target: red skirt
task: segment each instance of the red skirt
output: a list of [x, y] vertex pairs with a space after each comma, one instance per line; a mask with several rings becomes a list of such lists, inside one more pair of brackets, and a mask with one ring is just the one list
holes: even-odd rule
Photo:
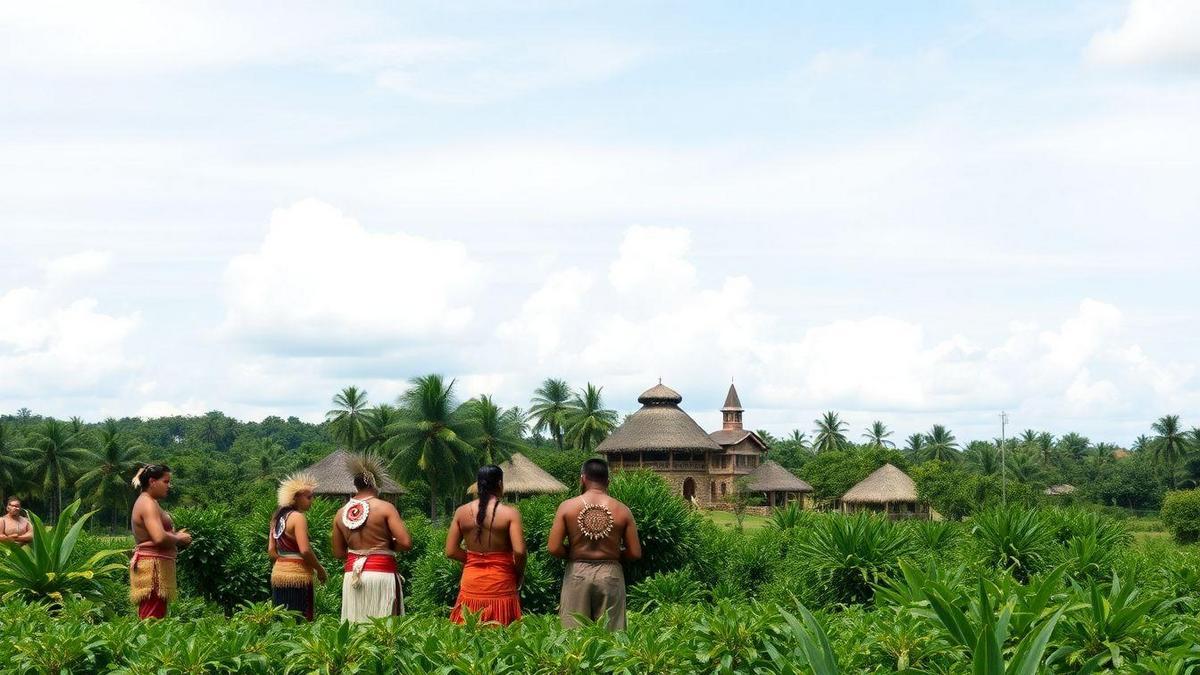
[[486, 553], [468, 552], [460, 585], [460, 591], [450, 617], [454, 623], [463, 623], [464, 608], [474, 614], [479, 614], [481, 621], [507, 625], [521, 618], [521, 610], [517, 575], [511, 552], [494, 552]]

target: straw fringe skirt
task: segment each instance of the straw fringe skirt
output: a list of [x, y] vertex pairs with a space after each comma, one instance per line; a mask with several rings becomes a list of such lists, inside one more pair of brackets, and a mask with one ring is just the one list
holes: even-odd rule
[[147, 557], [143, 556], [135, 559], [130, 565], [130, 599], [132, 603], [137, 604], [148, 599], [157, 598], [167, 602], [173, 602], [177, 596], [176, 571], [176, 564], [174, 559]]

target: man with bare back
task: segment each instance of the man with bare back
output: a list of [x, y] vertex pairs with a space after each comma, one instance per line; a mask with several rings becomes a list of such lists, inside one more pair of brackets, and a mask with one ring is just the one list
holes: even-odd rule
[[609, 473], [607, 462], [592, 458], [583, 464], [580, 478], [583, 494], [562, 503], [558, 509], [549, 537], [549, 552], [556, 557], [568, 559], [560, 600], [560, 619], [565, 629], [579, 626], [577, 614], [594, 621], [606, 617], [608, 630], [625, 629], [626, 588], [621, 561], [635, 561], [641, 558], [642, 552], [633, 515], [624, 504], [608, 495]]
[[332, 536], [332, 546], [335, 557], [345, 560], [341, 619], [355, 622], [404, 613], [402, 579], [398, 573], [395, 554], [412, 548], [412, 540], [398, 511], [392, 504], [378, 497], [378, 487], [384, 483], [385, 473], [376, 458], [353, 454], [347, 462], [347, 468], [357, 492], [335, 515]]

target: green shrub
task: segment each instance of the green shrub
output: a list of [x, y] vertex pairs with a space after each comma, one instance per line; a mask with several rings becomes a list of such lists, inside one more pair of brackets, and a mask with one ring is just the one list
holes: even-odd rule
[[1164, 498], [1160, 517], [1164, 525], [1178, 543], [1193, 543], [1200, 540], [1200, 490], [1169, 491]]
[[642, 579], [657, 573], [676, 570], [694, 560], [699, 544], [700, 522], [703, 517], [693, 510], [679, 497], [674, 495], [663, 478], [649, 471], [632, 471], [615, 473], [610, 490], [611, 494], [630, 508], [636, 521], [644, 558], [626, 566], [626, 581], [634, 585]]
[[911, 551], [911, 544], [903, 531], [885, 518], [870, 513], [862, 513], [851, 516], [829, 516], [820, 521], [808, 537], [795, 545], [792, 554], [812, 567], [822, 583], [821, 591], [831, 602], [846, 604], [871, 602], [874, 592], [873, 585], [896, 570], [899, 558]]
[[1052, 566], [1055, 561], [1054, 532], [1038, 511], [1015, 507], [989, 509], [974, 515], [972, 522], [972, 534], [977, 545], [978, 559], [993, 568], [1009, 570], [1017, 580], [1024, 581], [1034, 574]]
[[696, 579], [690, 569], [683, 569], [654, 575], [629, 588], [628, 595], [630, 609], [645, 611], [673, 604], [693, 605], [704, 601], [707, 596], [704, 586]]

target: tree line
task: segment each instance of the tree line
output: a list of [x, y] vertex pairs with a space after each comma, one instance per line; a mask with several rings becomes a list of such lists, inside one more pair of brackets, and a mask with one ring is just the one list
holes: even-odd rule
[[[184, 504], [235, 503], [245, 495], [267, 492], [280, 476], [320, 459], [337, 447], [380, 454], [409, 492], [404, 499], [436, 516], [447, 503], [462, 497], [479, 464], [500, 462], [521, 451], [563, 480], [576, 456], [587, 456], [619, 423], [619, 413], [605, 406], [601, 387], [588, 383], [576, 389], [562, 379], [548, 378], [534, 391], [527, 408], [501, 406], [488, 394], [461, 401], [456, 395], [454, 381], [434, 374], [414, 378], [395, 402], [371, 404], [365, 391], [353, 385], [337, 393], [323, 423], [313, 424], [294, 418], [269, 417], [260, 422], [240, 422], [216, 410], [201, 416], [108, 419], [98, 424], [39, 416], [26, 409], [0, 417], [0, 493], [25, 497], [54, 521], [69, 495], [80, 497], [88, 507], [103, 511], [114, 526], [124, 521], [132, 494], [127, 481], [141, 461], [168, 462], [180, 477], [179, 498]], [[976, 493], [958, 495], [959, 502], [985, 498], [1000, 491], [1001, 464], [1007, 485], [1035, 489], [1060, 482], [1079, 486], [1082, 499], [1137, 508], [1156, 508], [1165, 489], [1196, 486], [1200, 480], [1200, 428], [1185, 429], [1177, 415], [1162, 416], [1126, 449], [1072, 432], [1058, 436], [1029, 428], [1012, 438], [960, 442], [948, 427], [935, 423], [928, 432], [909, 435], [900, 446], [891, 439], [895, 433], [879, 420], [867, 426], [856, 440], [838, 412], [829, 410], [816, 419], [811, 433], [796, 429], [782, 439], [760, 429], [757, 433], [770, 445], [768, 456], [812, 483], [820, 498], [833, 499], [887, 460], [913, 472], [919, 484], [966, 485]], [[559, 453], [572, 461], [558, 462]]]

